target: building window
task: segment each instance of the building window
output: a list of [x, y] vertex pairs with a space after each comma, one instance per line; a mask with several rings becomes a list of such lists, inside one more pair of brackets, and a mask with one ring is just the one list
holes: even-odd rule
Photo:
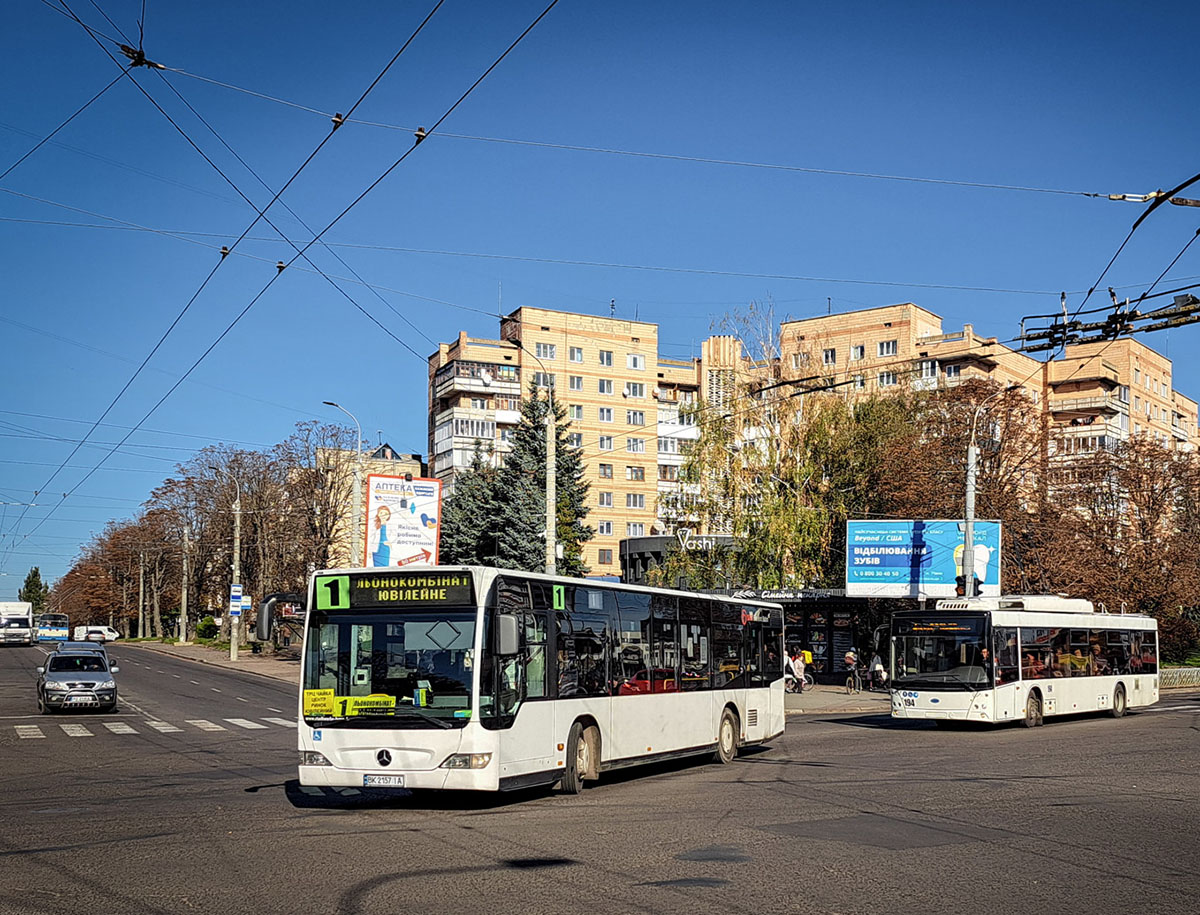
[[534, 373], [534, 383], [537, 388], [555, 388], [555, 375], [541, 372]]
[[865, 345], [856, 345], [851, 347], [851, 353], [850, 357], [851, 361], [860, 361], [865, 359]]
[[454, 436], [493, 440], [496, 434], [496, 423], [492, 421], [472, 419], [454, 419], [453, 432]]
[[627, 523], [627, 537], [643, 537], [645, 530], [645, 523]]
[[599, 477], [603, 479], [613, 479], [613, 465], [610, 463], [601, 463], [598, 465]]
[[836, 352], [836, 348], [825, 348], [823, 351], [823, 365], [829, 366], [830, 365], [836, 365], [836, 361], [837, 357]]
[[798, 369], [808, 364], [809, 360], [809, 353], [793, 353], [791, 358], [792, 368], [794, 369]]
[[660, 436], [658, 439], [658, 449], [661, 454], [674, 454], [679, 452], [679, 443], [678, 439], [672, 436]]
[[645, 383], [626, 382], [624, 392], [626, 397], [641, 398], [645, 397]]
[[535, 354], [536, 358], [547, 359], [556, 359], [556, 345], [543, 343], [535, 343]]
[[627, 368], [633, 370], [644, 370], [645, 366], [645, 358], [642, 354], [631, 353], [627, 355]]
[[1128, 404], [1130, 400], [1130, 389], [1128, 385], [1122, 385], [1118, 387], [1118, 399], [1122, 402]]
[[961, 376], [961, 365], [956, 364], [954, 365], [948, 365], [944, 367], [945, 378], [957, 378]]
[[636, 410], [628, 410], [627, 415], [626, 424], [633, 426], [641, 426], [645, 425], [645, 415], [644, 411]]
[[897, 377], [895, 372], [888, 371], [878, 373], [878, 383], [880, 387], [887, 387], [897, 385]]
[[855, 376], [854, 375], [852, 387], [857, 390], [865, 389], [865, 375], [860, 374]]
[[583, 420], [583, 405], [574, 404], [569, 406], [569, 417], [572, 421], [577, 420]]
[[613, 436], [600, 436], [599, 441], [599, 451], [609, 451], [613, 450], [614, 444], [614, 440]]
[[501, 428], [499, 431], [499, 439], [503, 442], [511, 442], [514, 434], [514, 429], [510, 428]]
[[603, 366], [607, 366], [611, 367], [613, 364], [613, 352], [611, 351], [599, 350], [599, 364]]
[[582, 433], [569, 433], [567, 437], [568, 444], [572, 447], [577, 448], [582, 448], [583, 444], [583, 438]]
[[613, 381], [610, 379], [598, 379], [598, 393], [604, 395], [613, 395]]
[[498, 397], [496, 400], [496, 406], [497, 410], [519, 411], [520, 407], [519, 398], [513, 397]]
[[922, 360], [920, 363], [920, 377], [924, 379], [936, 379], [938, 374], [938, 364], [936, 360]]
[[644, 494], [638, 493], [626, 493], [626, 508], [641, 509], [645, 509], [645, 498]]
[[676, 465], [666, 465], [660, 464], [658, 467], [658, 479], [661, 481], [667, 481], [669, 482], [678, 481], [679, 477], [679, 467]]
[[645, 471], [643, 467], [627, 465], [626, 468], [626, 479], [634, 481], [644, 481], [645, 477]]
[[634, 453], [645, 453], [645, 439], [639, 438], [627, 438], [627, 452]]
[[601, 536], [611, 536], [613, 532], [613, 521], [597, 521], [597, 533]]
[[880, 341], [877, 345], [877, 355], [881, 357], [888, 356], [895, 356], [898, 352], [898, 340], [891, 340], [889, 341]]
[[573, 375], [569, 377], [569, 390], [574, 391], [583, 391], [583, 376], [573, 376]]
[[601, 407], [598, 410], [598, 418], [600, 422], [613, 422], [613, 408]]
[[581, 347], [575, 347], [573, 346], [569, 348], [569, 360], [574, 363], [583, 363], [583, 351]]
[[613, 494], [609, 491], [601, 491], [599, 494], [599, 506], [604, 507], [612, 507], [613, 503]]
[[605, 565], [611, 565], [613, 561], [613, 549], [598, 549], [598, 564]]

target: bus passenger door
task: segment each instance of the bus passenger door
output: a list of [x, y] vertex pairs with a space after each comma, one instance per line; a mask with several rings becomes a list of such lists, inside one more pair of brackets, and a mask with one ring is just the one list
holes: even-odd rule
[[527, 611], [522, 614], [522, 652], [508, 668], [517, 681], [513, 686], [518, 699], [512, 726], [500, 732], [500, 778], [508, 778], [548, 771], [555, 769], [554, 703], [549, 699], [549, 676], [547, 646], [547, 614], [542, 611]]

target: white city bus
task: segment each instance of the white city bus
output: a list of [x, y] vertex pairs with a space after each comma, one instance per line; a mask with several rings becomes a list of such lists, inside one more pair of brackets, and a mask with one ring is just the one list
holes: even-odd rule
[[65, 614], [45, 613], [38, 617], [37, 630], [37, 641], [66, 641], [70, 639], [69, 617]]
[[1003, 597], [940, 600], [935, 611], [906, 611], [893, 614], [891, 628], [892, 663], [891, 691], [892, 717], [992, 723], [1020, 720], [1028, 727], [1041, 725], [1046, 716], [1105, 711], [1119, 718], [1129, 709], [1156, 703], [1159, 695], [1157, 623], [1151, 616], [1097, 613], [1090, 601], [1049, 596], [1009, 596]]
[[[299, 778], [301, 785], [428, 789], [506, 790], [558, 783], [570, 794], [611, 768], [695, 754], [711, 754], [721, 762], [732, 762], [739, 748], [768, 741], [784, 731], [782, 610], [777, 604], [487, 568], [439, 567], [416, 570], [334, 570], [314, 573], [309, 585], [299, 703]], [[270, 629], [270, 608], [260, 609], [260, 638]]]

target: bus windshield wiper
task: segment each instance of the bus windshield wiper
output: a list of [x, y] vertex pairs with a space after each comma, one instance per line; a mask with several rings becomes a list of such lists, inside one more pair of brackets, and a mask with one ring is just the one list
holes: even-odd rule
[[394, 712], [395, 717], [403, 716], [416, 718], [433, 723], [444, 729], [452, 729], [453, 725], [449, 722], [440, 718], [422, 713], [414, 709], [410, 710], [403, 708], [397, 707]]

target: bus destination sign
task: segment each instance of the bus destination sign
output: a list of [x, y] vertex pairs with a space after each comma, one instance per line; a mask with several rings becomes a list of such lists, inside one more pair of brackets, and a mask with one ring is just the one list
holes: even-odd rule
[[427, 570], [407, 572], [387, 572], [380, 569], [365, 573], [318, 575], [313, 583], [316, 610], [392, 609], [411, 607], [457, 606], [465, 607], [474, 605], [473, 584], [471, 574], [463, 572], [444, 572]]

